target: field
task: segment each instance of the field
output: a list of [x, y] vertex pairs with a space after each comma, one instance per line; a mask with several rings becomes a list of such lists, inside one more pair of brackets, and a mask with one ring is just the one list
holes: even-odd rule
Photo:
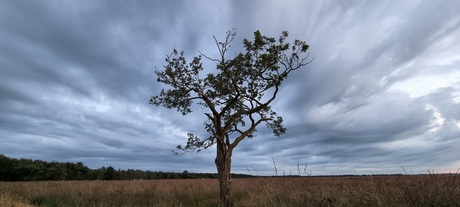
[[[236, 206], [399, 206], [460, 206], [460, 176], [450, 175], [431, 174], [430, 175], [380, 176], [328, 177], [255, 178], [233, 179], [232, 182]], [[207, 179], [181, 180], [95, 181], [58, 181], [36, 182], [0, 182], [0, 206], [80, 206], [84, 207], [129, 206], [217, 206], [218, 198], [218, 181], [214, 179]]]

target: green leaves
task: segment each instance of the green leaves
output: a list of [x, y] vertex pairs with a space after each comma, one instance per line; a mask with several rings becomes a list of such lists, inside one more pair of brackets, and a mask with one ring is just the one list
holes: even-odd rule
[[[199, 152], [204, 149], [206, 149], [214, 144], [214, 139], [208, 139], [202, 140], [193, 134], [192, 133], [188, 133], [187, 136], [188, 136], [188, 140], [186, 145], [184, 146], [186, 147], [182, 147], [182, 145], [179, 145], [175, 148], [179, 151], [190, 152], [195, 152], [193, 151]], [[180, 154], [176, 151], [174, 151], [175, 154]]]
[[191, 63], [187, 64], [183, 52], [178, 53], [178, 52], [175, 48], [172, 53], [166, 57], [167, 66], [166, 64], [163, 71], [155, 71], [157, 77], [157, 81], [169, 85], [171, 89], [162, 89], [158, 96], [152, 96], [150, 100], [150, 104], [167, 108], [175, 108], [184, 115], [192, 112], [191, 108], [192, 100], [193, 100], [191, 92], [201, 89], [202, 81], [198, 75], [203, 70], [201, 60], [201, 56], [194, 57]]
[[[229, 59], [227, 53], [236, 34], [236, 29], [227, 32], [227, 36], [223, 42], [214, 38], [220, 57], [216, 58], [209, 57], [204, 54], [194, 57], [190, 63], [187, 62], [183, 52], [179, 52], [175, 49], [165, 59], [167, 63], [162, 71], [156, 70], [157, 81], [168, 85], [169, 89], [162, 89], [159, 95], [151, 97], [150, 104], [176, 109], [184, 115], [192, 112], [191, 107], [194, 102], [209, 109], [211, 113], [205, 113], [207, 120], [205, 124], [205, 130], [210, 134], [209, 138], [202, 140], [192, 134], [188, 134], [188, 141], [185, 147], [178, 146], [178, 150], [191, 151], [196, 151], [207, 148], [217, 141], [227, 146], [230, 150], [246, 137], [252, 137], [258, 125], [264, 122], [273, 132], [278, 137], [287, 131], [282, 125], [283, 119], [271, 110], [270, 105], [277, 96], [279, 88], [290, 73], [310, 63], [307, 51], [309, 47], [304, 41], [294, 40], [292, 44], [286, 42], [288, 31], [283, 31], [278, 39], [264, 36], [260, 31], [255, 31], [253, 40], [243, 39], [244, 50]], [[216, 64], [216, 70], [203, 75], [202, 57]]]

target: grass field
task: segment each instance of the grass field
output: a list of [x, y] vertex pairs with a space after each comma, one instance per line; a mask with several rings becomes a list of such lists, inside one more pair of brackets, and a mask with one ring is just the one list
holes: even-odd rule
[[[460, 206], [460, 176], [431, 174], [432, 175], [409, 176], [376, 176], [354, 177], [310, 177], [288, 178], [260, 178], [232, 179], [236, 206], [399, 206]], [[79, 206], [83, 207], [136, 206], [217, 206], [218, 200], [218, 181], [214, 179], [197, 179], [193, 180], [154, 180], [132, 181], [59, 181], [37, 182], [0, 182], [0, 206]]]

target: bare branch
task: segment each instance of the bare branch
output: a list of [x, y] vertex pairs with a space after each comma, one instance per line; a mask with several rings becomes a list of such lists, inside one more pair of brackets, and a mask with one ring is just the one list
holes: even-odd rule
[[214, 62], [219, 62], [219, 60], [217, 59], [212, 58], [206, 55], [199, 50], [198, 50], [200, 54], [201, 55], [207, 59]]

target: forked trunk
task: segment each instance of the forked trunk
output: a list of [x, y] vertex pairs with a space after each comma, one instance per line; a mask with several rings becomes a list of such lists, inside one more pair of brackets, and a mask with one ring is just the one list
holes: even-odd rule
[[232, 154], [231, 150], [226, 150], [227, 148], [220, 143], [218, 141], [217, 146], [217, 154], [215, 162], [217, 168], [220, 190], [220, 202], [219, 206], [222, 207], [228, 207], [233, 206], [234, 203], [233, 203], [231, 187], [231, 174], [230, 176], [231, 168], [231, 154]]

